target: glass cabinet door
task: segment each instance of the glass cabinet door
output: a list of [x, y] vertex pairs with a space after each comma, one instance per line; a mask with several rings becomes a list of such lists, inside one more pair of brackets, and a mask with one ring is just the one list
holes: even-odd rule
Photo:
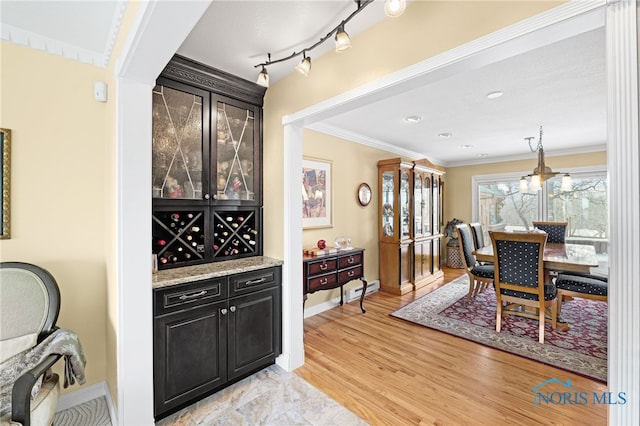
[[401, 234], [402, 238], [410, 238], [410, 207], [409, 203], [410, 185], [409, 173], [405, 171], [402, 171], [400, 181], [400, 216], [401, 224], [400, 224], [402, 232]]
[[435, 175], [433, 176], [432, 185], [433, 189], [432, 194], [432, 207], [433, 229], [433, 233], [438, 235], [440, 228], [440, 211], [439, 178]]
[[217, 100], [216, 104], [215, 145], [216, 153], [215, 176], [211, 176], [215, 187], [215, 194], [214, 199], [218, 201], [231, 200], [247, 201], [251, 202], [256, 201], [257, 172], [259, 168], [257, 157], [259, 147], [257, 143], [259, 129], [256, 125], [256, 119], [257, 109], [249, 105], [238, 106], [238, 101], [233, 104], [223, 100]]
[[423, 213], [424, 201], [422, 197], [423, 195], [422, 189], [423, 185], [422, 175], [415, 174], [414, 177], [414, 235], [421, 235], [423, 232]]
[[[195, 199], [200, 200], [204, 199], [203, 188], [207, 188], [206, 175], [203, 171], [203, 162], [208, 160], [208, 126], [203, 124], [203, 116], [208, 113], [208, 93], [192, 88], [181, 90], [159, 84], [153, 89], [152, 100], [153, 123], [152, 128], [152, 197], [167, 199]], [[171, 86], [180, 87], [179, 83]]]
[[395, 183], [393, 170], [382, 173], [382, 192], [381, 200], [382, 206], [381, 210], [382, 214], [382, 219], [381, 223], [382, 227], [381, 234], [386, 237], [393, 237], [394, 233], [394, 191]]
[[426, 175], [422, 189], [423, 193], [422, 197], [423, 207], [421, 213], [422, 213], [423, 235], [431, 235], [431, 201], [431, 190], [430, 192], [431, 184], [431, 179]]

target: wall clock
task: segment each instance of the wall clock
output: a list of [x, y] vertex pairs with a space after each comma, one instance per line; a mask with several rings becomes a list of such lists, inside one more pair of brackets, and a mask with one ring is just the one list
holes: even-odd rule
[[370, 203], [372, 196], [372, 192], [370, 186], [366, 183], [361, 183], [358, 188], [357, 195], [358, 201], [361, 206], [366, 206]]

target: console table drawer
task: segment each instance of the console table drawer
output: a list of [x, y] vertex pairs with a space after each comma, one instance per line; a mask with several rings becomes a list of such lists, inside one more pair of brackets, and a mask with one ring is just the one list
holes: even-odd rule
[[358, 279], [363, 276], [362, 268], [361, 264], [359, 266], [352, 268], [344, 270], [339, 271], [338, 276], [338, 281], [343, 283], [351, 280]]
[[314, 262], [309, 262], [308, 267], [308, 274], [310, 277], [313, 276], [323, 274], [337, 270], [337, 259], [331, 259], [329, 260], [325, 260]]
[[334, 285], [338, 282], [337, 277], [337, 273], [333, 273], [308, 279], [308, 292], [312, 292], [326, 288], [328, 288], [333, 285]]
[[339, 263], [338, 268], [340, 269], [347, 268], [362, 264], [362, 253], [356, 253], [358, 254], [349, 255], [341, 257], [338, 260]]

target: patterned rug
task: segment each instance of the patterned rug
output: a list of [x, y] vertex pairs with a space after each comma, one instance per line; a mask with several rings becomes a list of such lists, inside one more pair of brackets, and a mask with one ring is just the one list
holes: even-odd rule
[[464, 276], [414, 301], [391, 314], [396, 317], [511, 353], [586, 376], [605, 383], [607, 375], [607, 303], [576, 298], [563, 304], [561, 316], [571, 327], [568, 331], [552, 330], [550, 324], [545, 325], [545, 344], [538, 344], [538, 322], [527, 318], [511, 316], [503, 318], [502, 331], [498, 334], [495, 330], [496, 301], [493, 287], [488, 288], [467, 303], [468, 277]]

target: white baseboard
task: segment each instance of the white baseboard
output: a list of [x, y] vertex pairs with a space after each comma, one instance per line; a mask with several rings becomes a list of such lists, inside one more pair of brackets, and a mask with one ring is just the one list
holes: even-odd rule
[[116, 412], [107, 383], [103, 381], [89, 386], [83, 387], [73, 392], [60, 396], [56, 411], [59, 412], [92, 400], [101, 397], [105, 397], [107, 403], [112, 425], [117, 425], [116, 416]]

